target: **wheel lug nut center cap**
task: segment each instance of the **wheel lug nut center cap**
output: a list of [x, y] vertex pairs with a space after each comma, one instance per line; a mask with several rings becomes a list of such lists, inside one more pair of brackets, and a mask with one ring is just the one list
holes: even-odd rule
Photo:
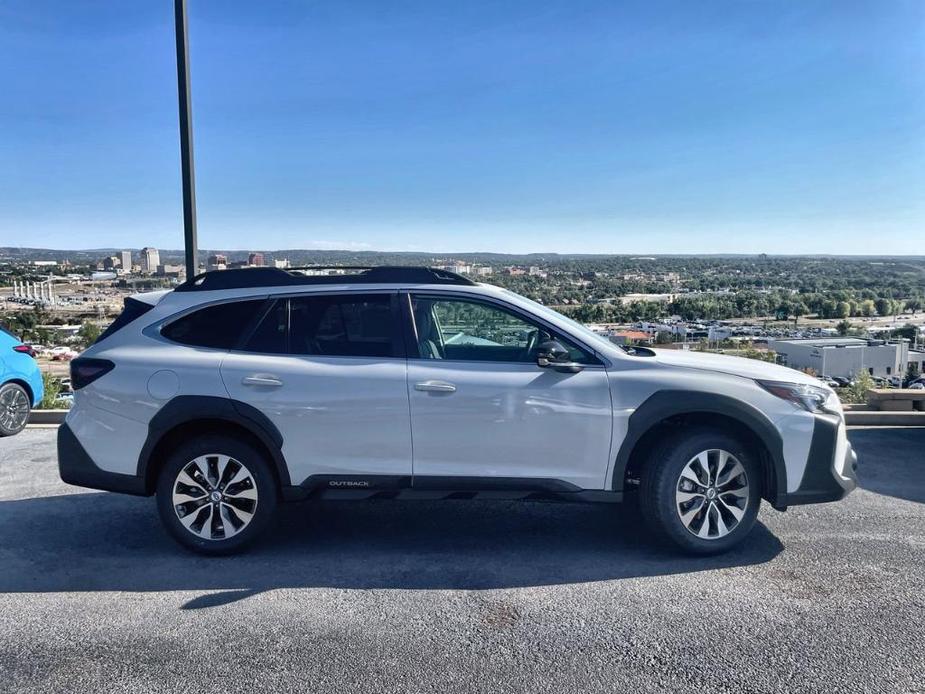
[[217, 502], [221, 501], [222, 497], [222, 493], [216, 490], [211, 492], [210, 497], [213, 502]]
[[713, 500], [716, 496], [716, 490], [713, 488], [709, 488], [707, 491], [706, 495], [708, 499]]

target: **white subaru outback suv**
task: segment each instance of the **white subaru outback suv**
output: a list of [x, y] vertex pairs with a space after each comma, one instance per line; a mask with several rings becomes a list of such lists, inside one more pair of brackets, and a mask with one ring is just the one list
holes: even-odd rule
[[266, 530], [280, 501], [323, 498], [489, 498], [615, 502], [637, 497], [641, 515], [656, 532], [690, 553], [715, 553], [742, 541], [754, 524], [762, 498], [775, 507], [839, 500], [855, 487], [856, 458], [846, 437], [842, 410], [834, 392], [806, 374], [762, 362], [715, 355], [622, 348], [552, 310], [506, 290], [428, 268], [340, 268], [335, 275], [260, 268], [205, 273], [172, 290], [126, 298], [124, 311], [92, 347], [71, 363], [74, 404], [58, 434], [59, 468], [65, 483], [116, 492], [156, 496], [159, 513], [169, 533], [187, 548], [213, 555], [235, 551]]

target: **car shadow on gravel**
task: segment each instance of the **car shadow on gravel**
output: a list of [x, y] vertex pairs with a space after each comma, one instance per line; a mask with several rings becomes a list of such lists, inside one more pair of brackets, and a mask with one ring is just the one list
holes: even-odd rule
[[211, 559], [191, 554], [174, 543], [161, 528], [152, 499], [97, 493], [81, 493], [0, 502], [0, 592], [212, 590], [183, 606], [188, 609], [216, 606], [271, 589], [321, 587], [351, 589], [490, 589], [600, 581], [703, 571], [768, 562], [782, 550], [781, 542], [759, 522], [745, 545], [719, 557], [686, 557], [653, 541], [626, 506], [490, 501], [391, 501], [303, 503], [283, 505], [277, 524], [245, 554]]

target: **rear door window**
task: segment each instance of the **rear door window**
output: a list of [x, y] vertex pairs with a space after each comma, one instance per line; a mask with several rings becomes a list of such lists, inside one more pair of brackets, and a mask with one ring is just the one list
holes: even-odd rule
[[250, 352], [270, 354], [288, 354], [288, 300], [280, 299], [274, 303], [263, 317], [246, 343], [244, 350]]
[[397, 326], [393, 317], [392, 298], [389, 294], [350, 294], [303, 297], [295, 297], [290, 300], [289, 319], [290, 324], [289, 351], [293, 354], [327, 356], [377, 357], [399, 357]]

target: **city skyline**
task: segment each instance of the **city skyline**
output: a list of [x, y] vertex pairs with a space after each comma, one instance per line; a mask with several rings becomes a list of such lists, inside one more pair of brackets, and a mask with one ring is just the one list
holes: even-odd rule
[[[448, 259], [476, 256], [493, 256], [515, 258], [546, 257], [631, 258], [643, 260], [647, 258], [758, 258], [762, 257], [775, 258], [855, 259], [916, 260], [925, 258], [925, 253], [825, 253], [703, 252], [699, 253], [605, 252], [596, 253], [531, 251], [525, 252], [479, 251], [460, 250], [454, 251], [414, 250], [401, 250], [397, 251], [337, 248], [277, 248], [245, 246], [237, 248], [223, 247], [198, 248], [199, 264], [206, 265], [210, 254], [235, 254], [246, 257], [255, 254], [282, 255], [295, 253], [318, 254], [425, 256]], [[124, 253], [137, 254], [149, 247], [171, 257], [181, 257], [185, 250], [180, 246], [169, 248], [156, 248], [149, 246], [68, 247], [0, 246], [0, 252], [14, 250], [16, 260], [29, 263], [28, 253], [59, 254], [77, 253], [89, 256]], [[14, 259], [0, 254], [0, 261]]]
[[[190, 7], [190, 39], [201, 248], [250, 250], [255, 237], [270, 247], [362, 251], [642, 254], [900, 254], [913, 248], [925, 220], [925, 8], [913, 3], [711, 4], [592, 3], [579, 9], [565, 3], [512, 3], [443, 8], [422, 4], [385, 9], [373, 4], [196, 3]], [[82, 6], [48, 0], [0, 13], [0, 80], [9, 96], [0, 106], [0, 243], [57, 247], [182, 247], [172, 14], [169, 4]]]

